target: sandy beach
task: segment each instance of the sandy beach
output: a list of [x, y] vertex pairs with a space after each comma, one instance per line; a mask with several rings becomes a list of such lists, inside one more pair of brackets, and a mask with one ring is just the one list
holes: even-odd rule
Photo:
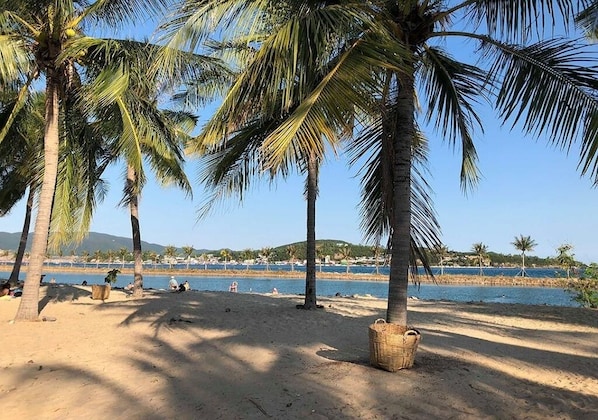
[[41, 315], [54, 321], [30, 323], [12, 323], [20, 298], [0, 301], [0, 317], [3, 327], [0, 361], [0, 419], [293, 419], [450, 419], [598, 419], [598, 312], [580, 308], [409, 300], [410, 324], [423, 334], [413, 368], [392, 373], [369, 366], [368, 325], [385, 315], [386, 301], [372, 298], [319, 298], [324, 309], [313, 311], [296, 310], [295, 305], [302, 302], [301, 296], [248, 294], [221, 292], [146, 292], [143, 299], [132, 300], [122, 291], [113, 290], [107, 302], [92, 300], [89, 287], [60, 285], [41, 287]]

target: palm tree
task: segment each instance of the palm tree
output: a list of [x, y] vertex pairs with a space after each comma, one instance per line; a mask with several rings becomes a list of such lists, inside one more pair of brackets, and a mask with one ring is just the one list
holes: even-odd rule
[[262, 258], [264, 258], [266, 265], [266, 271], [269, 271], [269, 262], [270, 258], [273, 254], [273, 251], [271, 247], [264, 247], [263, 249], [262, 247], [261, 254]]
[[194, 250], [193, 246], [183, 246], [182, 249], [183, 254], [187, 262], [186, 268], [188, 271], [189, 267], [190, 259], [194, 251]]
[[246, 264], [246, 270], [250, 270], [249, 269], [250, 260], [253, 259], [253, 255], [254, 255], [252, 250], [248, 248], [243, 251], [241, 255], [244, 260]]
[[286, 248], [286, 249], [289, 259], [291, 266], [291, 271], [294, 271], [294, 264], [297, 254], [297, 249], [295, 245], [288, 245]]
[[[0, 80], [7, 85], [17, 80], [24, 81], [11, 115], [0, 131], [0, 142], [4, 140], [17, 114], [24, 104], [34, 82], [43, 75], [46, 100], [44, 114], [45, 125], [44, 134], [44, 166], [29, 264], [21, 301], [15, 319], [20, 320], [37, 320], [39, 313], [39, 282], [48, 245], [48, 238], [56, 194], [57, 176], [59, 165], [59, 140], [66, 136], [61, 124], [70, 113], [69, 107], [74, 107], [73, 95], [85, 78], [83, 73], [79, 73], [79, 66], [88, 61], [83, 52], [90, 45], [82, 34], [81, 29], [86, 21], [98, 23], [105, 22], [115, 26], [159, 10], [162, 2], [152, 0], [131, 5], [121, 0], [100, 0], [93, 2], [72, 1], [64, 2], [46, 1], [17, 1], [3, 2], [0, 14], [0, 31], [3, 35], [2, 50], [3, 64], [0, 68]], [[85, 103], [85, 95], [78, 95], [78, 100]]]
[[481, 243], [476, 243], [472, 245], [472, 252], [478, 257], [479, 271], [479, 275], [483, 277], [483, 272], [482, 265], [484, 257], [486, 256], [488, 251], [488, 247], [482, 243], [480, 242]]
[[349, 259], [351, 255], [351, 249], [349, 245], [345, 244], [339, 248], [339, 254], [341, 261], [345, 261], [346, 263], [346, 274], [348, 274], [349, 273], [350, 263]]
[[224, 270], [228, 269], [227, 268], [227, 263], [230, 258], [231, 258], [231, 254], [230, 250], [226, 249], [222, 249], [220, 252], [220, 254], [224, 261]]
[[94, 253], [94, 258], [96, 262], [96, 269], [100, 268], [99, 267], [99, 264], [102, 257], [102, 253], [100, 250], [96, 250]]
[[316, 247], [316, 253], [319, 263], [319, 271], [322, 272], [322, 260], [324, 256], [323, 253], [322, 245], [321, 244], [317, 244]]
[[168, 260], [169, 268], [172, 268], [173, 263], [173, 259], [176, 262], [177, 249], [174, 245], [169, 245], [164, 248], [164, 255]]
[[567, 275], [567, 279], [569, 279], [571, 270], [575, 265], [574, 255], [570, 252], [573, 248], [573, 246], [569, 244], [563, 244], [557, 248], [558, 256], [557, 254], [556, 258], [560, 266], [565, 270]]
[[379, 275], [379, 260], [382, 250], [378, 242], [377, 244], [372, 247], [372, 254], [374, 259], [375, 267], [376, 274]]
[[519, 237], [515, 237], [514, 241], [511, 243], [517, 250], [521, 251], [522, 259], [522, 264], [520, 274], [522, 277], [526, 277], [525, 264], [525, 252], [532, 251], [537, 244], [530, 236], [519, 235]]
[[127, 248], [123, 247], [121, 247], [118, 252], [119, 255], [121, 259], [121, 268], [124, 268], [127, 255], [129, 254], [129, 250]]
[[[210, 25], [261, 29], [268, 24], [281, 38], [261, 38], [252, 66], [232, 89], [222, 110], [206, 127], [220, 141], [236, 128], [227, 125], [225, 115], [237, 118], [259, 114], [274, 115], [273, 109], [289, 110], [277, 127], [263, 142], [260, 152], [266, 154], [267, 169], [288, 163], [289, 153], [306, 158], [312, 150], [322, 157], [324, 149], [305, 133], [320, 133], [321, 121], [342, 128], [351, 117], [343, 112], [350, 104], [355, 110], [380, 117], [372, 122], [365, 120], [366, 130], [355, 142], [364, 151], [376, 150], [364, 177], [364, 206], [380, 217], [365, 219], [366, 234], [378, 236], [381, 230], [388, 232], [391, 261], [387, 321], [407, 326], [407, 286], [415, 255], [421, 248], [413, 245], [415, 240], [422, 240], [433, 247], [436, 243], [432, 210], [424, 205], [421, 212], [414, 206], [421, 200], [421, 189], [414, 194], [413, 176], [418, 148], [426, 144], [416, 113], [416, 89], [420, 86], [423, 121], [430, 124], [454, 145], [460, 141], [462, 156], [461, 178], [464, 188], [475, 186], [479, 179], [473, 130], [482, 126], [473, 104], [492, 97], [502, 122], [522, 122], [526, 133], [546, 134], [564, 148], [582, 134], [582, 155], [594, 175], [598, 167], [594, 164], [598, 125], [589, 123], [598, 108], [592, 93], [593, 72], [584, 65], [579, 42], [563, 39], [544, 40], [529, 44], [530, 33], [541, 33], [547, 21], [537, 18], [547, 11], [556, 16], [552, 22], [567, 21], [576, 5], [566, 0], [554, 5], [548, 0], [535, 3], [498, 1], [449, 3], [428, 1], [320, 3], [292, 0], [284, 3], [231, 1], [224, 6], [214, 0], [201, 1], [202, 6], [212, 7], [208, 15], [192, 0], [188, 0], [177, 17], [187, 42], [195, 46]], [[444, 48], [453, 39], [471, 40], [481, 53], [467, 55], [473, 63], [461, 62], [451, 57]], [[308, 82], [309, 63], [320, 64], [326, 73], [314, 89]], [[326, 40], [326, 47], [316, 50], [312, 40]], [[280, 15], [278, 21], [263, 18], [273, 11]], [[370, 183], [377, 180], [377, 189], [369, 189]], [[309, 55], [310, 60], [300, 60], [303, 54]], [[299, 39], [311, 40], [304, 43], [292, 42]]]
[[441, 245], [435, 248], [438, 255], [439, 262], [440, 268], [440, 275], [444, 275], [444, 260], [447, 255], [448, 257], [448, 251], [449, 253], [448, 247], [445, 245]]

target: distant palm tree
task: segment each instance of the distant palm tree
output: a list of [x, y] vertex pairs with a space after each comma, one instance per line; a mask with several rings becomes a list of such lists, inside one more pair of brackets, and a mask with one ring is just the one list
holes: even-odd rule
[[517, 250], [521, 251], [522, 259], [522, 265], [520, 274], [522, 278], [526, 276], [525, 265], [525, 253], [529, 251], [533, 251], [534, 247], [538, 244], [529, 236], [525, 236], [521, 235], [515, 238], [512, 244]]
[[441, 245], [435, 248], [438, 255], [439, 262], [440, 268], [440, 275], [444, 275], [444, 260], [447, 255], [448, 257], [448, 247], [445, 245]]
[[194, 251], [194, 250], [193, 246], [183, 246], [182, 249], [183, 255], [185, 256], [186, 262], [186, 267], [187, 271], [189, 269], [190, 259]]
[[269, 271], [269, 263], [270, 259], [273, 254], [273, 251], [271, 247], [264, 247], [261, 251], [261, 255], [264, 259], [266, 264], [266, 271]]
[[556, 258], [560, 266], [566, 271], [568, 280], [570, 277], [570, 273], [571, 269], [575, 266], [574, 254], [569, 253], [573, 248], [573, 246], [569, 244], [563, 244], [557, 248], [558, 254]]
[[96, 250], [94, 253], [94, 258], [96, 262], [96, 268], [99, 268], [99, 264], [102, 256], [102, 252], [100, 250]]
[[294, 271], [294, 262], [296, 258], [296, 256], [297, 250], [295, 245], [288, 245], [286, 249], [288, 254], [291, 266], [291, 271]]
[[379, 275], [379, 258], [381, 254], [382, 250], [382, 249], [379, 244], [377, 244], [372, 247], [372, 252], [374, 260], [375, 266], [376, 274]]
[[173, 262], [173, 260], [176, 261], [175, 256], [176, 258], [176, 247], [172, 245], [169, 245], [164, 248], [164, 256], [168, 258], [169, 269], [170, 268], [172, 268]]
[[222, 249], [220, 252], [220, 254], [224, 261], [224, 270], [228, 269], [227, 268], [227, 261], [230, 259], [231, 255], [230, 250], [226, 249]]
[[246, 264], [246, 270], [249, 270], [249, 265], [254, 256], [253, 250], [248, 248], [241, 253], [243, 259]]
[[479, 270], [479, 275], [481, 276], [483, 275], [483, 271], [482, 267], [483, 259], [486, 256], [488, 248], [487, 246], [480, 242], [481, 243], [476, 243], [472, 245], [472, 250], [478, 258]]
[[127, 255], [129, 254], [129, 250], [125, 247], [121, 247], [119, 250], [119, 255], [121, 259], [121, 268], [124, 268], [126, 260]]
[[316, 247], [316, 254], [318, 258], [319, 264], [319, 271], [322, 272], [322, 260], [324, 256], [323, 253], [323, 248], [322, 244], [317, 244]]
[[341, 261], [344, 260], [346, 261], [346, 271], [347, 275], [349, 273], [350, 263], [349, 258], [351, 255], [351, 249], [349, 245], [348, 244], [344, 244], [343, 246], [339, 248], [339, 252], [341, 259]]

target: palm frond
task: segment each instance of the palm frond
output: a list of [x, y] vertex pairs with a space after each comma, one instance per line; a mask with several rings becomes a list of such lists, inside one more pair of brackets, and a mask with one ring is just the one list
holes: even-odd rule
[[483, 95], [487, 84], [487, 76], [484, 71], [477, 67], [456, 61], [438, 48], [428, 47], [423, 57], [420, 73], [424, 95], [428, 99], [426, 117], [428, 121], [435, 119], [434, 124], [436, 130], [440, 132], [442, 138], [454, 147], [458, 139], [460, 139], [462, 156], [461, 175], [461, 184], [464, 190], [474, 187], [480, 178], [477, 166], [477, 154], [471, 132], [476, 128], [483, 132], [483, 127], [473, 105], [485, 99]]
[[550, 142], [568, 151], [576, 141], [581, 141], [580, 165], [583, 174], [587, 174], [596, 180], [598, 176], [598, 129], [595, 118], [598, 113], [598, 67], [591, 64], [596, 60], [595, 55], [587, 50], [584, 45], [573, 40], [556, 39], [536, 43], [526, 47], [521, 47], [485, 40], [482, 49], [496, 59], [490, 73], [495, 80], [501, 79], [502, 83], [497, 91], [497, 107], [500, 111], [503, 121], [511, 121], [514, 126], [520, 122], [525, 132], [537, 135], [547, 135]]

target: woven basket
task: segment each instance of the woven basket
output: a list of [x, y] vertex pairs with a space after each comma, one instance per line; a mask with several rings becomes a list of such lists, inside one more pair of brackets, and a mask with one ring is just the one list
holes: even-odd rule
[[417, 330], [390, 323], [386, 323], [384, 319], [377, 319], [374, 323], [369, 326], [370, 362], [372, 366], [392, 372], [413, 366], [418, 345], [421, 339], [421, 334]]
[[109, 298], [111, 288], [109, 284], [105, 285], [93, 285], [91, 286], [92, 290], [92, 299], [97, 300], [105, 300]]

